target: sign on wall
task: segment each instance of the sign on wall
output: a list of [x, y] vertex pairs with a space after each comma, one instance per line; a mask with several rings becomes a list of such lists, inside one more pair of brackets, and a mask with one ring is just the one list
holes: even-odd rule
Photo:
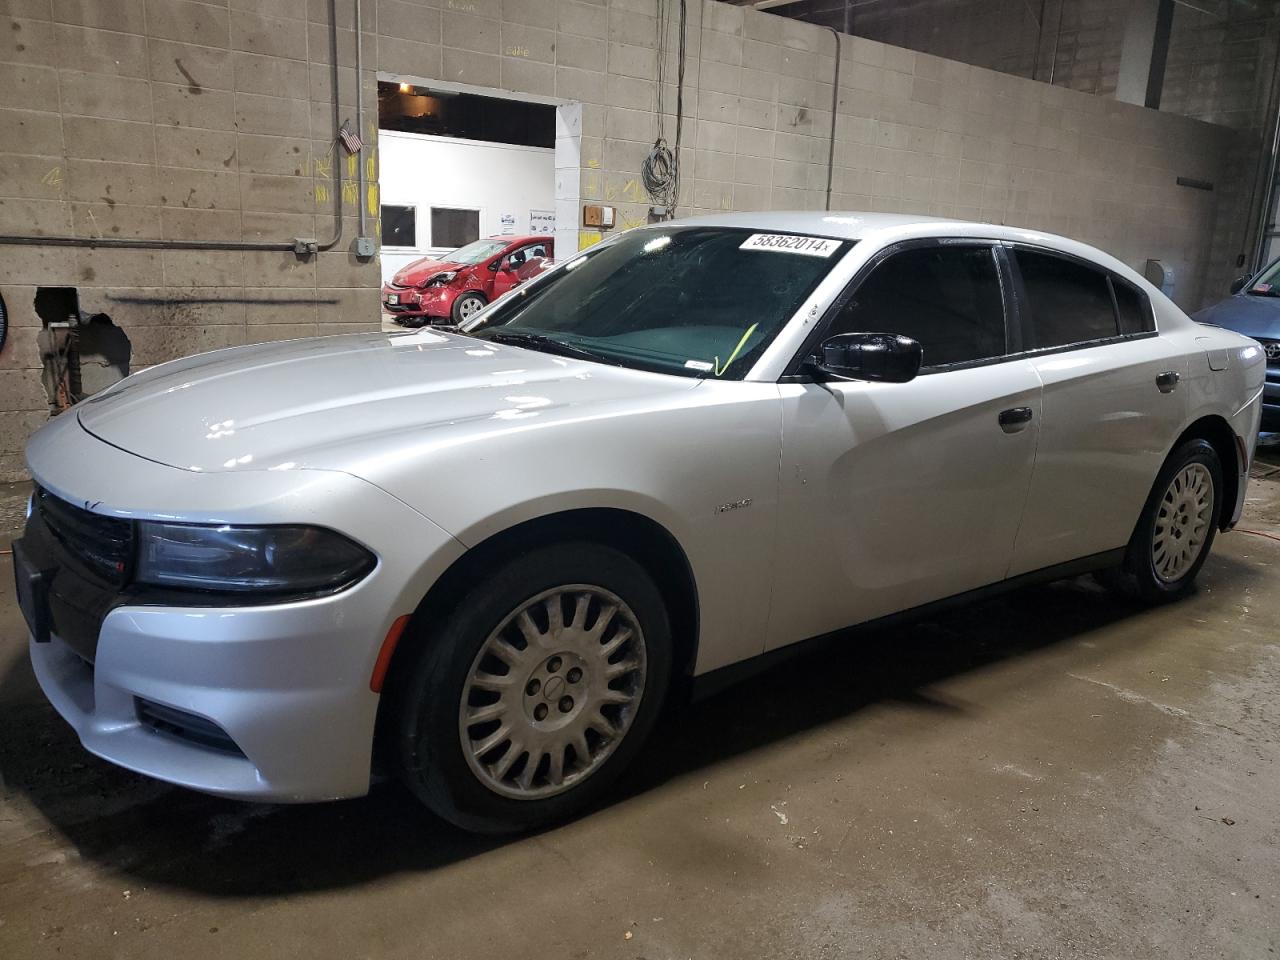
[[505, 213], [500, 216], [501, 235], [512, 235], [515, 233], [516, 221], [515, 214]]
[[556, 216], [554, 211], [530, 210], [530, 233], [534, 235], [553, 235], [556, 227]]

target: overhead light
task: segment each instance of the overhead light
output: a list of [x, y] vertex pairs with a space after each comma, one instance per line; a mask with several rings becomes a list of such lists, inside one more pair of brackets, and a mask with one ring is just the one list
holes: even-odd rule
[[402, 82], [399, 85], [399, 92], [402, 94], [408, 94], [413, 91], [413, 87], [410, 83]]

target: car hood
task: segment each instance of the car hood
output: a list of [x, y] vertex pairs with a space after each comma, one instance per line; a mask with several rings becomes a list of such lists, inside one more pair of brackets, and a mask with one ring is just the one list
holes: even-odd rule
[[103, 441], [152, 461], [197, 472], [308, 467], [360, 471], [353, 466], [369, 457], [394, 456], [401, 448], [434, 437], [471, 441], [488, 432], [602, 411], [661, 394], [683, 393], [699, 384], [698, 380], [632, 370], [486, 342], [460, 335], [424, 331], [405, 334], [357, 334], [233, 348], [171, 362], [131, 376], [75, 407], [82, 427]]
[[429, 279], [434, 275], [443, 271], [468, 269], [467, 267], [452, 261], [424, 258], [410, 263], [397, 272], [392, 279], [393, 283], [402, 286], [415, 286]]
[[1193, 318], [1199, 322], [1215, 324], [1253, 338], [1280, 339], [1280, 298], [1237, 295], [1221, 301], [1196, 313]]

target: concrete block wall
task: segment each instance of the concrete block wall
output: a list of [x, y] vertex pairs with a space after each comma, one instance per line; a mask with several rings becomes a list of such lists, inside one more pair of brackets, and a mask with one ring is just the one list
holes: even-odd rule
[[[20, 476], [24, 438], [48, 417], [34, 338], [40, 325], [32, 305], [37, 285], [75, 286], [86, 311], [106, 313], [129, 334], [135, 368], [203, 350], [266, 339], [377, 328], [378, 264], [358, 261], [349, 251], [359, 202], [378, 209], [376, 185], [364, 199], [334, 181], [353, 172], [333, 145], [331, 24], [336, 6], [339, 113], [352, 116], [355, 96], [354, 0], [0, 0], [0, 233], [247, 240], [330, 236], [335, 207], [345, 216], [343, 243], [311, 259], [278, 252], [213, 252], [0, 246], [0, 290], [10, 313], [11, 340], [0, 355], [0, 480]], [[1208, 242], [1216, 195], [1175, 186], [1176, 176], [1218, 179], [1232, 135], [1228, 130], [865, 40], [845, 37], [841, 49], [832, 204], [835, 208], [901, 211], [1023, 224], [1077, 236], [1140, 266], [1147, 257], [1164, 257], [1179, 270], [1179, 300], [1197, 307], [1210, 264]], [[646, 0], [364, 0], [363, 87], [371, 127], [377, 74], [438, 80], [580, 103], [579, 171], [557, 170], [563, 214], [573, 200], [614, 204], [622, 228], [648, 219], [639, 166], [658, 132], [675, 141], [677, 4]], [[775, 208], [822, 209], [825, 199], [836, 41], [829, 30], [748, 9], [689, 0], [680, 214]], [[376, 136], [367, 128], [368, 165], [376, 180]]]
[[[1212, 268], [1209, 243], [1219, 194], [1176, 185], [1179, 176], [1223, 183], [1225, 159], [1237, 135], [1217, 126], [859, 38], [842, 37], [832, 208], [919, 213], [1020, 225], [1061, 233], [1095, 244], [1140, 269], [1148, 258], [1159, 258], [1175, 269], [1178, 301], [1191, 310], [1200, 306]], [[836, 42], [831, 30], [750, 9], [710, 2], [694, 5], [690, 50], [700, 57], [688, 66], [686, 107], [695, 119], [686, 128], [682, 213], [769, 208], [821, 209], [824, 204]], [[623, 202], [624, 224], [643, 218], [644, 202], [633, 202], [635, 170], [654, 132], [652, 117], [636, 103], [621, 107], [607, 84], [598, 95], [604, 115], [603, 174], [584, 178], [584, 197]], [[628, 25], [640, 46], [655, 21], [634, 21], [656, 11], [655, 3], [631, 0]], [[638, 79], [655, 79], [656, 64], [631, 56]], [[664, 75], [675, 75], [670, 53]]]
[[[276, 241], [333, 236], [336, 208], [346, 214], [344, 241], [332, 251], [303, 259], [284, 252], [166, 250], [0, 246], [0, 292], [8, 308], [11, 339], [0, 355], [0, 481], [23, 475], [20, 451], [26, 438], [49, 415], [35, 339], [41, 323], [32, 305], [37, 286], [75, 286], [83, 312], [107, 314], [131, 339], [133, 369], [196, 352], [258, 341], [377, 327], [377, 262], [359, 262], [347, 248], [356, 231], [357, 196], [335, 187], [335, 167], [344, 157], [334, 145], [329, 0], [0, 0], [0, 233], [229, 241]], [[356, 92], [348, 1], [339, 0], [341, 76], [342, 115], [352, 115]], [[365, 88], [372, 118], [377, 118], [371, 71]]]

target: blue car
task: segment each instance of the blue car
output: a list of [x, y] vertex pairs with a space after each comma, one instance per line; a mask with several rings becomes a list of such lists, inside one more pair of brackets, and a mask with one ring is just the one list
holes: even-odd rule
[[1265, 432], [1280, 431], [1280, 259], [1276, 259], [1254, 276], [1238, 278], [1231, 286], [1231, 296], [1196, 313], [1192, 318], [1198, 322], [1216, 325], [1245, 335], [1258, 341], [1265, 350], [1267, 362], [1261, 430]]

